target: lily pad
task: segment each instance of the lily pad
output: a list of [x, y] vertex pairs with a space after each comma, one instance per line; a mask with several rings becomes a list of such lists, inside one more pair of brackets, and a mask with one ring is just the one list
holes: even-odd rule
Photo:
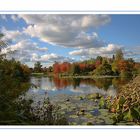
[[73, 118], [74, 118], [74, 119], [79, 117], [76, 115], [71, 115], [68, 117]]

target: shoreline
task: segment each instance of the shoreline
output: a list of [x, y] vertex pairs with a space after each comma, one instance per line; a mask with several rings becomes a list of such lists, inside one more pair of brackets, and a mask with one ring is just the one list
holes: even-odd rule
[[[81, 75], [73, 76], [75, 75], [70, 75], [64, 76], [60, 75], [57, 77], [61, 78], [65, 78], [63, 79], [68, 78], [72, 78], [77, 79], [77, 78], [90, 79], [88, 78], [92, 79], [96, 78], [94, 79], [105, 78], [118, 78], [121, 76], [110, 76], [112, 75], [101, 76], [87, 75]], [[49, 75], [42, 73], [32, 73], [31, 76], [39, 76], [52, 77], [56, 77], [53, 75]]]
[[121, 76], [106, 76], [108, 75], [104, 76], [94, 76], [88, 75], [86, 76], [60, 76], [60, 78], [76, 78], [74, 79], [79, 78], [87, 79], [91, 78], [89, 79], [94, 79], [107, 78], [116, 78], [114, 77], [119, 78]]

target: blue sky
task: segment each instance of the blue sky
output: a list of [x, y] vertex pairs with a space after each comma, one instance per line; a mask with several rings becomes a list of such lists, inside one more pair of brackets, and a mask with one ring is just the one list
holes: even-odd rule
[[140, 61], [140, 27], [140, 15], [0, 15], [0, 32], [4, 33], [4, 40], [10, 40], [9, 47], [1, 52], [6, 54], [8, 50], [16, 50], [14, 54], [11, 54], [7, 56], [9, 59], [13, 57], [18, 60], [29, 65], [29, 66], [33, 66], [36, 61], [40, 61], [45, 67], [51, 65], [56, 61], [62, 62], [64, 61], [68, 61], [70, 62], [83, 60], [97, 57], [98, 55], [110, 57], [114, 54], [117, 49], [122, 48], [124, 52], [126, 58], [131, 57], [137, 61]]

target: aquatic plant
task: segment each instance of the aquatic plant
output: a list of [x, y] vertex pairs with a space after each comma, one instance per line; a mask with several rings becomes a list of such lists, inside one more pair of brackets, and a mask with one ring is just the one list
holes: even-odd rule
[[17, 108], [20, 119], [23, 124], [27, 124], [38, 125], [64, 125], [68, 124], [68, 123], [64, 115], [60, 113], [60, 106], [52, 104], [49, 99], [48, 97], [46, 100], [45, 98], [43, 102], [38, 101], [36, 104], [37, 105], [32, 105], [33, 101], [31, 100], [22, 99], [16, 103], [18, 103], [18, 104]]
[[139, 80], [140, 82], [140, 76], [137, 77], [132, 81], [126, 85], [121, 88], [118, 94], [113, 100], [109, 109], [110, 109], [111, 112], [115, 113], [114, 118], [114, 123], [117, 123], [122, 121], [129, 122], [135, 122], [135, 124], [140, 124], [140, 85]]

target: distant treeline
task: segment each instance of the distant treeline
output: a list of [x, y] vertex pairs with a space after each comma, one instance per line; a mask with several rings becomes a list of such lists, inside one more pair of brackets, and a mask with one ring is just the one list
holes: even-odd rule
[[36, 62], [33, 69], [31, 69], [33, 73], [34, 72], [41, 72], [49, 75], [53, 75], [55, 76], [57, 75], [62, 76], [66, 76], [70, 75], [74, 76], [81, 75], [87, 75], [104, 76], [108, 75], [113, 76], [119, 76], [123, 77], [134, 76], [140, 73], [140, 63], [136, 62], [131, 58], [125, 59], [123, 53], [121, 49], [120, 49], [116, 51], [115, 55], [112, 56], [112, 58], [110, 58], [99, 56], [94, 59], [87, 60], [80, 62], [68, 63], [70, 62], [64, 62], [62, 63], [56, 62], [51, 66], [47, 68], [45, 67], [43, 68], [40, 62]]

